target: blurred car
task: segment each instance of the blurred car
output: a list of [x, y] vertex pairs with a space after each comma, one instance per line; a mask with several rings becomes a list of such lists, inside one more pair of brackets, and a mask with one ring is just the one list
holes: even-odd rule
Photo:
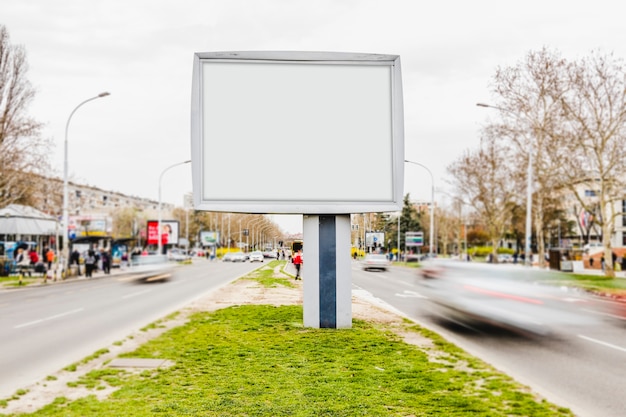
[[362, 269], [366, 271], [371, 270], [379, 270], [386, 271], [391, 264], [386, 254], [367, 254], [362, 261]]
[[260, 262], [264, 262], [264, 256], [262, 252], [260, 251], [252, 251], [248, 256], [249, 261], [252, 262], [258, 261]]
[[267, 250], [263, 252], [263, 256], [266, 258], [277, 258], [277, 256], [278, 252], [271, 250]]
[[226, 254], [225, 254], [223, 258], [222, 259], [223, 261], [238, 262], [245, 262], [247, 259], [247, 255], [242, 252], [230, 252]]
[[450, 260], [434, 260], [424, 264], [419, 270], [421, 288], [420, 293], [436, 304], [435, 313], [453, 322], [464, 325], [485, 324], [524, 334], [543, 335], [562, 330], [568, 326], [596, 325], [599, 315], [589, 315], [584, 309], [594, 309], [595, 301], [584, 293], [570, 288], [555, 286], [560, 273], [515, 265], [501, 264], [483, 264]]
[[177, 265], [169, 261], [168, 257], [165, 255], [136, 255], [131, 257], [128, 269], [125, 271], [131, 278], [138, 282], [145, 282], [166, 281], [170, 279]]
[[189, 259], [191, 259], [191, 257], [185, 250], [179, 249], [173, 248], [175, 249], [171, 249], [168, 253], [168, 259], [172, 261], [175, 261], [180, 262], [185, 261]]
[[514, 261], [514, 257], [510, 254], [498, 254], [498, 262], [503, 263], [513, 263]]

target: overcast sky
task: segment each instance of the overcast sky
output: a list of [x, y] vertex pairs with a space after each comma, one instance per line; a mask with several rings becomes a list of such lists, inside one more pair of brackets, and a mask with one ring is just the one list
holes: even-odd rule
[[[123, 0], [0, 0], [0, 23], [8, 29], [12, 43], [24, 45], [30, 67], [28, 78], [38, 92], [29, 112], [46, 127], [42, 133], [56, 144], [52, 158], [58, 177], [62, 175], [65, 126], [72, 110], [81, 102], [106, 90], [112, 95], [83, 105], [73, 116], [68, 133], [70, 178], [98, 188], [158, 200], [159, 175], [170, 165], [190, 159], [190, 102], [193, 53], [198, 52], [263, 50], [357, 52], [401, 55], [405, 120], [405, 158], [426, 165], [434, 175], [437, 201], [446, 205], [446, 168], [467, 149], [477, 146], [479, 129], [492, 110], [476, 107], [477, 102], [491, 102], [489, 84], [498, 66], [513, 66], [530, 52], [546, 46], [572, 59], [582, 57], [595, 48], [626, 59], [626, 31], [619, 2], [606, 0], [448, 1], [248, 0], [197, 1]], [[191, 192], [191, 170], [189, 164], [167, 171], [162, 182], [162, 200], [182, 206], [184, 193]], [[275, 172], [269, 171], [266, 178], [250, 179], [268, 186], [289, 185], [298, 159], [285, 148], [276, 150]], [[405, 192], [414, 200], [430, 201], [431, 182], [427, 170], [415, 165], [405, 166]], [[301, 215], [280, 222], [285, 232], [301, 232]], [[366, 181], [371, 169], [350, 173], [357, 180]], [[219, 175], [216, 180], [228, 181], [228, 175]]]

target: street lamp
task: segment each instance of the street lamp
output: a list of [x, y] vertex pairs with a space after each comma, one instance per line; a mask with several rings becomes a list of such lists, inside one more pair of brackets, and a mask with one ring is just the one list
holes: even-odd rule
[[66, 262], [69, 258], [69, 221], [68, 206], [69, 202], [68, 177], [68, 131], [70, 122], [75, 112], [83, 105], [90, 101], [110, 95], [110, 92], [102, 92], [96, 96], [85, 100], [75, 107], [70, 114], [66, 123], [64, 143], [64, 171], [63, 194], [63, 211], [62, 216], [64, 236], [64, 242], [61, 263], [64, 269], [66, 266]]
[[433, 245], [434, 223], [434, 194], [435, 196], [434, 178], [432, 173], [429, 168], [424, 165], [420, 163], [408, 160], [406, 160], [403, 162], [414, 164], [420, 166], [428, 171], [430, 175], [431, 179], [431, 193], [430, 216], [430, 222], [429, 245], [429, 249], [430, 259], [434, 259]]
[[[531, 262], [532, 255], [530, 247], [531, 246], [532, 230], [532, 222], [531, 218], [532, 204], [532, 173], [533, 156], [532, 149], [530, 146], [528, 152], [527, 183], [526, 219], [525, 232], [525, 265], [532, 266], [532, 260]], [[483, 103], [477, 103], [477, 107], [491, 108], [511, 114], [513, 114], [511, 111], [503, 108]]]
[[177, 163], [170, 166], [164, 169], [161, 173], [159, 178], [158, 199], [158, 222], [157, 231], [158, 251], [158, 255], [162, 255], [162, 245], [161, 224], [162, 217], [161, 214], [162, 201], [161, 194], [161, 188], [162, 178], [165, 173], [170, 169], [180, 165], [186, 164], [191, 162], [191, 160], [185, 160], [187, 161]]

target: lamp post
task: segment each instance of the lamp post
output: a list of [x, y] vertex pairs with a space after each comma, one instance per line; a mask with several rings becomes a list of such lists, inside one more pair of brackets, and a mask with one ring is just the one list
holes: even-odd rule
[[64, 269], [67, 265], [66, 264], [69, 258], [69, 220], [68, 207], [69, 203], [68, 176], [68, 133], [69, 125], [73, 115], [80, 107], [88, 102], [110, 95], [110, 92], [103, 92], [98, 95], [85, 100], [78, 104], [71, 112], [66, 123], [64, 143], [64, 165], [63, 198], [63, 214], [62, 212], [63, 230], [64, 235], [63, 238], [64, 242], [61, 263]]
[[424, 165], [420, 163], [408, 160], [406, 160], [403, 162], [414, 164], [420, 166], [428, 171], [430, 175], [431, 179], [431, 193], [430, 216], [430, 222], [429, 245], [429, 250], [430, 258], [433, 259], [434, 255], [433, 249], [433, 244], [434, 224], [434, 194], [435, 196], [434, 178], [432, 173], [429, 168]]
[[[525, 265], [532, 266], [532, 260], [531, 262], [532, 255], [530, 247], [531, 246], [532, 230], [532, 221], [531, 217], [532, 213], [532, 170], [533, 160], [532, 147], [529, 146], [528, 153], [527, 180], [526, 213], [525, 236], [525, 247], [524, 251], [525, 255]], [[477, 103], [477, 107], [492, 108], [506, 113], [513, 114], [511, 111], [503, 108], [483, 103]]]
[[161, 213], [162, 203], [161, 190], [161, 186], [163, 175], [170, 169], [180, 165], [186, 164], [191, 162], [191, 160], [185, 160], [187, 161], [180, 162], [172, 165], [164, 169], [161, 173], [159, 178], [158, 199], [158, 224], [157, 229], [158, 255], [162, 255], [162, 245], [161, 224], [162, 217]]

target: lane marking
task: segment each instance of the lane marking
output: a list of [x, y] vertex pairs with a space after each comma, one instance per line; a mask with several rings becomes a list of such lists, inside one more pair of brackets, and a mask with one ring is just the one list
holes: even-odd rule
[[580, 310], [584, 311], [602, 316], [604, 316], [614, 318], [620, 320], [626, 320], [626, 317], [620, 316], [614, 314], [602, 312], [590, 309], [582, 309]]
[[610, 343], [595, 339], [582, 335], [578, 335], [578, 337], [588, 341], [602, 345], [608, 347], [624, 352], [626, 352], [626, 348], [611, 344]]
[[145, 290], [129, 294], [126, 295], [121, 297], [123, 299], [127, 299], [142, 295], [148, 293], [152, 291], [152, 289], [147, 289]]
[[417, 292], [408, 290], [406, 290], [402, 293], [396, 293], [395, 296], [405, 298], [417, 298], [428, 299], [428, 297], [421, 294]]
[[47, 321], [52, 320], [80, 312], [84, 310], [83, 308], [78, 308], [80, 309], [77, 309], [51, 316], [41, 319], [29, 322], [14, 326], [14, 329], [22, 328], [25, 327], [41, 323]]

